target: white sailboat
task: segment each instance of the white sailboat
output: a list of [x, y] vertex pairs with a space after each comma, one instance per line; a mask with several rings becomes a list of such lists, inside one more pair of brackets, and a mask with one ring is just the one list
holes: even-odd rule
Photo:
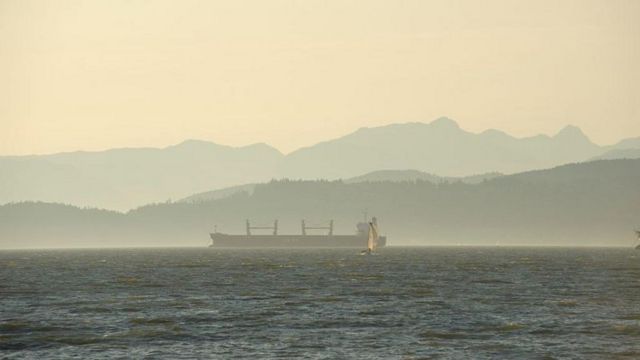
[[369, 230], [368, 235], [367, 250], [363, 251], [362, 254], [366, 254], [369, 255], [374, 253], [377, 246], [378, 238], [379, 236], [377, 226], [374, 222], [369, 222]]
[[636, 250], [640, 250], [640, 230], [635, 230], [636, 234], [638, 237], [638, 243], [635, 247]]

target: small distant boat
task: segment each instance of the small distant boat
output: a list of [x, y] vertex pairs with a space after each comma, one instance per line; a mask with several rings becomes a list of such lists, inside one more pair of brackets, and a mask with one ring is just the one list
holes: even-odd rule
[[368, 236], [367, 249], [361, 252], [361, 255], [370, 255], [374, 254], [377, 247], [379, 237], [376, 218], [374, 217], [370, 223], [369, 221], [369, 229]]
[[635, 230], [636, 234], [638, 238], [638, 242], [639, 242], [635, 247], [635, 250], [640, 250], [640, 234], [640, 230]]

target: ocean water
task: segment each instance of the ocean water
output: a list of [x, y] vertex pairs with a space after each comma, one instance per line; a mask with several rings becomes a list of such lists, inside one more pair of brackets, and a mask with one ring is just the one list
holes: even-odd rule
[[384, 248], [375, 256], [361, 256], [354, 249], [262, 250], [184, 249], [147, 249], [0, 251], [0, 359], [52, 358], [105, 359], [127, 358], [174, 359], [207, 358], [427, 359], [498, 358], [521, 359], [640, 359], [640, 253], [631, 249], [457, 248]]

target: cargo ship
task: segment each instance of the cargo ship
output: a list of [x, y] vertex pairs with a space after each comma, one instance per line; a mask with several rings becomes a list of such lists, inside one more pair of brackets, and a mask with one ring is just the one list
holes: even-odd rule
[[[333, 232], [333, 219], [329, 222], [328, 226], [307, 226], [304, 220], [301, 221], [301, 234], [278, 234], [278, 220], [274, 221], [273, 226], [251, 226], [249, 220], [246, 221], [246, 233], [242, 235], [234, 235], [217, 232], [217, 230], [209, 234], [212, 241], [210, 247], [221, 248], [296, 248], [305, 247], [328, 248], [354, 248], [367, 249], [369, 240], [369, 232], [370, 226], [375, 226], [377, 230], [377, 220], [374, 216], [370, 222], [361, 222], [356, 225], [356, 232], [352, 235], [335, 235]], [[386, 236], [379, 236], [376, 231], [376, 247], [384, 247], [386, 244]], [[327, 234], [308, 234], [308, 230], [326, 230]], [[270, 230], [272, 234], [254, 234], [253, 230]]]

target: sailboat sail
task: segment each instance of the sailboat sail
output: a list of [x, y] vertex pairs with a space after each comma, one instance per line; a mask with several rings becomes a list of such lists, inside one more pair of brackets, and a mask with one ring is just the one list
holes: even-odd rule
[[378, 237], [378, 232], [377, 227], [374, 223], [370, 222], [369, 225], [368, 242], [367, 247], [370, 252], [374, 251], [377, 245]]

